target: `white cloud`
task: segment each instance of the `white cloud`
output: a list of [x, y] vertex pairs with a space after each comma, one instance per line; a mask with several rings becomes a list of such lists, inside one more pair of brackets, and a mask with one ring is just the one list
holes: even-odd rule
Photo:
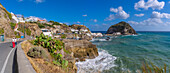
[[98, 20], [96, 19], [91, 19], [90, 21], [94, 22], [98, 22]]
[[87, 14], [81, 16], [86, 17], [87, 17]]
[[99, 20], [95, 19], [92, 21], [96, 22]]
[[78, 21], [76, 22], [79, 24], [82, 22]]
[[115, 13], [117, 14], [110, 14], [109, 17], [108, 17], [104, 20], [106, 21], [110, 20], [109, 21], [116, 19], [126, 19], [131, 16], [125, 12], [121, 6], [117, 7], [119, 8], [110, 8], [110, 11]]
[[170, 25], [170, 22], [164, 22], [159, 18], [148, 18], [148, 19], [140, 22], [130, 21], [128, 21], [129, 24], [138, 25], [151, 25], [149, 26], [154, 25], [162, 25], [167, 26], [165, 25]]
[[117, 13], [118, 11], [118, 9], [116, 8], [110, 8], [110, 12], [114, 12]]
[[140, 13], [142, 14], [135, 14], [135, 16], [140, 17], [144, 16], [144, 14]]
[[143, 0], [138, 1], [140, 2], [135, 3], [134, 9], [135, 8], [136, 10], [140, 10], [140, 8], [142, 8], [146, 10], [148, 10], [148, 8], [152, 8], [153, 10], [158, 9], [159, 10], [163, 9], [163, 8], [165, 4], [165, 2], [163, 1], [159, 2], [156, 0], [149, 0], [146, 2]]
[[104, 26], [109, 25], [104, 23], [102, 25]]
[[169, 4], [170, 2], [170, 1], [168, 2]]
[[170, 19], [170, 14], [166, 13], [162, 13], [154, 11], [153, 10], [151, 17], [152, 18], [165, 18]]
[[128, 23], [136, 25], [170, 25], [170, 22], [164, 22], [160, 19], [163, 18], [170, 19], [170, 14], [166, 13], [162, 13], [154, 11], [153, 11], [150, 18], [147, 19], [143, 21], [139, 22], [132, 21], [128, 21]]
[[36, 3], [40, 3], [44, 2], [44, 0], [35, 0]]

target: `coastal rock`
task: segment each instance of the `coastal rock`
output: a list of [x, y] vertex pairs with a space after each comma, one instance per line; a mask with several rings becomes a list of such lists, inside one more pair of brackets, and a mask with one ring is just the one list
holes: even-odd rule
[[10, 19], [11, 15], [0, 3], [0, 29], [3, 29], [5, 34], [5, 37], [14, 37], [15, 36], [14, 32], [11, 28], [10, 23]]
[[[75, 62], [76, 62], [74, 57], [70, 56], [70, 54], [65, 54], [67, 55], [63, 58], [68, 61], [69, 61], [68, 66], [68, 68], [62, 69], [62, 67], [55, 65], [52, 63], [54, 60], [47, 49], [48, 48], [44, 48], [40, 46], [33, 45], [33, 44], [32, 40], [30, 40], [22, 42], [21, 46], [23, 51], [35, 70], [36, 70], [37, 73], [57, 73], [55, 72], [60, 73], [69, 73], [67, 72], [72, 73], [77, 73], [77, 68]], [[44, 52], [43, 54], [45, 55], [41, 55], [44, 57], [35, 58], [35, 53], [33, 54], [33, 52], [29, 54], [32, 54], [31, 57], [29, 56], [31, 55], [28, 54], [30, 50], [32, 51], [31, 49], [35, 47], [39, 48], [37, 49], [39, 50], [43, 50]], [[32, 55], [34, 55], [34, 57], [32, 57]], [[36, 51], [38, 50], [33, 50]], [[37, 57], [37, 54], [36, 55]]]
[[71, 52], [73, 52], [74, 55], [72, 55], [76, 58], [78, 59], [76, 60], [84, 61], [86, 59], [92, 59], [98, 56], [98, 48], [97, 50], [96, 45], [93, 45], [90, 41], [84, 40], [80, 40], [68, 39], [64, 39], [63, 41], [65, 44], [65, 48]]
[[113, 25], [108, 29], [106, 34], [110, 34], [119, 35], [130, 35], [137, 34], [135, 30], [127, 23], [122, 21], [123, 22], [119, 22], [118, 24]]

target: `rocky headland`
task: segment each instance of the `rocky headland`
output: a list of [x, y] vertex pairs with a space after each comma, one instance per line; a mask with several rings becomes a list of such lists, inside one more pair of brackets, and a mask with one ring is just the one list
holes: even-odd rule
[[120, 22], [116, 24], [109, 27], [109, 29], [108, 29], [106, 34], [111, 35], [133, 35], [137, 34], [135, 30], [127, 23], [123, 21], [121, 22]]

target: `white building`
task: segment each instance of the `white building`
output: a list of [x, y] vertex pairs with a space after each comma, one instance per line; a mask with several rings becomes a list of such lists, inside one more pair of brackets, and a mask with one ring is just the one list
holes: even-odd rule
[[12, 22], [14, 23], [18, 23], [19, 21], [17, 17], [14, 13], [11, 12], [12, 18]]
[[101, 33], [91, 33], [93, 36], [98, 37], [103, 37], [103, 34]]
[[18, 20], [19, 22], [24, 23], [25, 23], [24, 19], [21, 17], [19, 17]]
[[70, 30], [74, 33], [78, 33], [79, 30], [73, 29]]
[[45, 19], [42, 20], [38, 19], [38, 22], [43, 23], [47, 23], [47, 20]]
[[27, 22], [36, 22], [40, 19], [37, 17], [31, 16], [27, 18], [24, 20]]
[[52, 32], [50, 30], [46, 29], [41, 29], [44, 35], [51, 36], [52, 36]]
[[16, 17], [17, 15], [18, 22], [25, 23], [25, 21], [23, 15], [17, 14]]

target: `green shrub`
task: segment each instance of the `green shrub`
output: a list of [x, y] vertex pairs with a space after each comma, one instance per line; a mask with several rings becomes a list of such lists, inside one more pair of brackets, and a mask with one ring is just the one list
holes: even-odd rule
[[14, 38], [22, 38], [20, 37], [22, 36], [18, 35]]
[[61, 25], [59, 22], [51, 21], [48, 22], [54, 23], [51, 25]]
[[29, 50], [27, 53], [28, 56], [34, 58], [46, 58], [47, 57], [45, 53], [42, 49], [39, 49], [39, 47], [33, 47], [30, 49]]
[[4, 29], [2, 28], [0, 28], [0, 34], [3, 34], [4, 33]]
[[26, 30], [26, 34], [30, 36], [31, 34], [31, 30], [27, 28]]
[[8, 15], [10, 20], [12, 19], [12, 17], [11, 13], [7, 12]]
[[[25, 28], [25, 33], [30, 36], [31, 34], [31, 30], [29, 28]], [[22, 32], [23, 34], [24, 32], [24, 28], [20, 27], [17, 29]]]
[[66, 34], [62, 34], [60, 35], [62, 39], [65, 39], [66, 38]]
[[16, 23], [10, 23], [11, 29], [12, 27], [13, 31], [16, 25]]
[[68, 66], [68, 61], [62, 59], [62, 55], [61, 54], [57, 54], [56, 56], [55, 54], [56, 60], [52, 62], [54, 63], [54, 64], [62, 67], [63, 68], [67, 68]]
[[55, 26], [51, 25], [45, 23], [44, 25], [54, 28], [54, 27]]
[[14, 34], [17, 35], [18, 34], [15, 30]]
[[43, 24], [39, 23], [38, 24], [39, 28], [45, 28], [45, 26]]
[[4, 13], [4, 18], [8, 19], [7, 18], [7, 15], [5, 14]]

